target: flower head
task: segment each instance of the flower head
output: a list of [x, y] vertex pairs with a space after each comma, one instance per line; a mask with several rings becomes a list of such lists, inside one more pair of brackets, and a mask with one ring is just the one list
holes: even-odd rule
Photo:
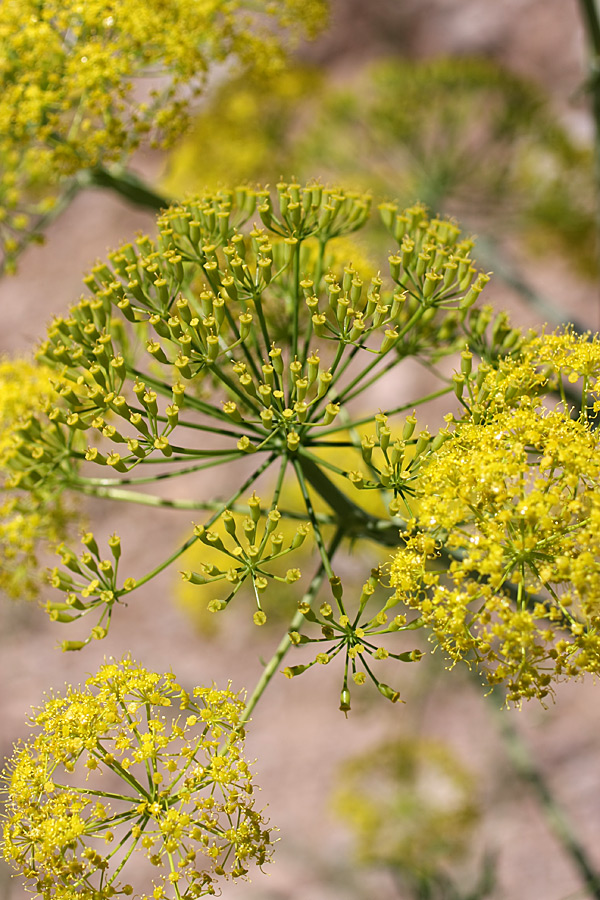
[[[582, 420], [573, 420], [562, 409], [546, 410], [522, 396], [520, 408], [502, 410], [479, 422], [468, 419], [459, 425], [453, 438], [445, 443], [419, 482], [419, 511], [413, 522], [413, 534], [391, 563], [391, 581], [400, 600], [419, 610], [444, 650], [454, 659], [475, 657], [491, 682], [508, 684], [508, 699], [517, 702], [523, 697], [544, 697], [560, 677], [600, 671], [599, 603], [600, 589], [600, 547], [597, 524], [600, 516], [600, 471], [598, 439]], [[448, 566], [446, 576], [432, 564], [444, 552]]]
[[9, 765], [7, 816], [4, 828], [4, 856], [43, 897], [108, 897], [131, 894], [134, 888], [124, 879], [134, 850], [146, 856], [154, 900], [165, 897], [192, 898], [215, 893], [219, 877], [244, 877], [251, 862], [260, 866], [270, 858], [270, 833], [252, 801], [253, 784], [249, 767], [243, 756], [242, 701], [231, 689], [196, 688], [189, 694], [168, 674], [152, 673], [130, 659], [105, 664], [82, 688], [69, 688], [65, 696], [52, 697], [32, 716], [37, 735], [18, 748]]

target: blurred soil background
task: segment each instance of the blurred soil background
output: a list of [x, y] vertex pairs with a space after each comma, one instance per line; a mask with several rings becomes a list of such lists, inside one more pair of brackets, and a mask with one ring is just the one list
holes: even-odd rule
[[[241, 126], [235, 122], [235, 88], [217, 83], [191, 138], [169, 157], [140, 153], [134, 165], [175, 195], [187, 183], [228, 177], [215, 166], [256, 146], [243, 113], [250, 101], [259, 135], [286, 110], [285, 135], [264, 140], [248, 163], [247, 177], [276, 181], [287, 162], [298, 177], [343, 178], [362, 187], [372, 182], [380, 198], [434, 201], [481, 234], [485, 267], [505, 275], [494, 281], [486, 296], [523, 326], [576, 318], [583, 328], [598, 329], [600, 309], [593, 229], [596, 197], [592, 169], [593, 126], [585, 90], [587, 49], [576, 0], [333, 0], [331, 25], [318, 41], [299, 49], [293, 78], [279, 108], [275, 85], [245, 86]], [[495, 900], [583, 900], [591, 895], [551, 830], [530, 786], [520, 780], [506, 752], [494, 698], [482, 699], [478, 684], [463, 670], [446, 671], [438, 653], [429, 662], [388, 673], [406, 704], [390, 705], [364, 687], [347, 721], [337, 709], [341, 676], [335, 664], [291, 681], [276, 677], [254, 713], [247, 743], [270, 819], [281, 831], [269, 877], [254, 873], [251, 884], [225, 885], [222, 897], [243, 900], [405, 900], [418, 896], [452, 900], [472, 896], [487, 853], [496, 868]], [[42, 691], [83, 680], [109, 654], [129, 653], [157, 671], [172, 668], [184, 685], [228, 682], [251, 690], [280, 639], [286, 618], [256, 630], [243, 603], [218, 622], [192, 610], [175, 571], [166, 571], [116, 613], [108, 641], [95, 643], [79, 654], [61, 654], [55, 645], [66, 635], [35, 606], [5, 602], [0, 607], [0, 750], [4, 756], [24, 731], [25, 710], [40, 702]], [[26, 352], [43, 334], [48, 320], [80, 297], [82, 274], [110, 248], [139, 230], [152, 231], [154, 216], [103, 192], [83, 192], [49, 231], [45, 247], [30, 247], [21, 258], [18, 274], [0, 283], [3, 324], [0, 353]], [[600, 871], [600, 709], [594, 683], [563, 685], [547, 711], [532, 703], [500, 717], [522, 736], [596, 868]], [[431, 740], [444, 743], [453, 771], [471, 774], [457, 785], [442, 766], [429, 780], [416, 766], [409, 788], [391, 785], [410, 822], [388, 819], [390, 830], [398, 829], [396, 860], [373, 848], [370, 860], [358, 859], [354, 818], [342, 790], [377, 801], [381, 790], [371, 783], [386, 741], [398, 741], [398, 752], [426, 761]], [[188, 535], [188, 515], [96, 501], [81, 508], [97, 535], [121, 534], [128, 574], [142, 575]], [[532, 138], [514, 108], [499, 156], [489, 138], [506, 92], [490, 88], [493, 66], [528, 85], [510, 96], [541, 98], [541, 126]], [[408, 858], [450, 874], [459, 893], [416, 894], [403, 876]], [[390, 64], [394, 103], [379, 137], [373, 111], [377, 67]], [[431, 184], [409, 159], [451, 157], [457, 146], [454, 181]], [[479, 86], [461, 107], [458, 87], [439, 67], [441, 60], [478, 61], [467, 76]], [[224, 469], [178, 486], [188, 496], [225, 496]], [[416, 371], [401, 383], [385, 383], [386, 396], [399, 403], [415, 389]], [[456, 107], [461, 124], [451, 141], [435, 110]], [[22, 890], [6, 868], [0, 870], [0, 898], [18, 898]], [[357, 788], [348, 760], [367, 753], [367, 780]], [[447, 832], [432, 851], [426, 839], [446, 815]], [[392, 120], [408, 98], [413, 105], [403, 121]], [[488, 177], [504, 165], [506, 180], [492, 184]], [[403, 143], [395, 145], [389, 135], [405, 128]], [[378, 407], [385, 401], [381, 393], [370, 399]], [[381, 800], [382, 822], [390, 810]], [[420, 121], [426, 138], [416, 139]], [[525, 148], [516, 167], [513, 154]], [[315, 563], [304, 561], [307, 576]]]

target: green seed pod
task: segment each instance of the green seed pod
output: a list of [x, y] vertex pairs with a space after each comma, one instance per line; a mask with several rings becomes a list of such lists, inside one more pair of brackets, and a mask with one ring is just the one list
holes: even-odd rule
[[260, 410], [260, 417], [263, 425], [265, 429], [270, 430], [272, 426], [274, 415], [272, 407]]
[[85, 453], [85, 457], [86, 461], [94, 462], [103, 465], [107, 465], [107, 460], [106, 456], [101, 453], [101, 451], [94, 447], [88, 447]]
[[188, 583], [196, 585], [204, 585], [210, 583], [211, 579], [205, 577], [193, 571], [188, 570], [186, 571], [181, 571], [182, 579]]
[[128, 439], [127, 444], [128, 450], [135, 456], [141, 459], [145, 458], [146, 454], [144, 450], [141, 446], [138, 440], [134, 439]]
[[152, 419], [158, 415], [157, 394], [153, 391], [147, 391], [140, 398], [142, 403]]
[[223, 410], [226, 415], [236, 422], [242, 422], [243, 420], [235, 402], [233, 401], [227, 401], [223, 403]]
[[343, 589], [342, 585], [341, 580], [338, 576], [332, 576], [329, 580], [330, 585], [332, 593], [334, 597], [338, 601], [342, 599], [343, 593]]
[[403, 461], [405, 453], [405, 443], [402, 441], [396, 440], [392, 446], [391, 455], [391, 463], [394, 468], [400, 464]]
[[389, 700], [393, 703], [395, 703], [399, 700], [400, 696], [399, 692], [392, 689], [386, 684], [382, 682], [378, 682], [377, 687], [379, 691], [385, 698]]
[[243, 436], [237, 443], [237, 448], [242, 452], [250, 454], [256, 452], [256, 447], [252, 444], [247, 436]]
[[99, 557], [99, 551], [98, 546], [94, 537], [93, 533], [87, 532], [82, 535], [81, 541], [88, 549], [94, 556]]
[[312, 322], [315, 334], [319, 337], [323, 337], [327, 333], [326, 322], [327, 320], [325, 314], [316, 314], [312, 316]]
[[414, 432], [417, 422], [416, 416], [414, 414], [407, 417], [405, 423], [403, 430], [402, 439], [404, 441], [408, 441], [412, 436]]
[[462, 398], [466, 381], [464, 374], [454, 373], [452, 377], [453, 384], [454, 388], [454, 392], [459, 400]]
[[326, 394], [329, 389], [333, 376], [329, 370], [319, 373], [319, 382], [317, 390], [317, 399], [321, 398]]
[[415, 458], [422, 454], [429, 446], [431, 437], [430, 433], [426, 430], [422, 430], [418, 436], [415, 448], [415, 452], [414, 456]]
[[347, 714], [351, 709], [351, 696], [349, 691], [346, 687], [341, 691], [340, 700], [340, 704], [339, 709], [345, 714], [347, 719]]
[[286, 440], [287, 446], [290, 451], [293, 452], [297, 451], [300, 444], [300, 436], [294, 431], [287, 434]]
[[253, 317], [251, 313], [247, 312], [248, 313], [242, 313], [238, 318], [240, 325], [240, 336], [242, 341], [246, 340], [251, 330], [251, 326], [253, 321]]
[[340, 405], [336, 403], [329, 403], [325, 408], [323, 419], [324, 424], [327, 425], [331, 424], [334, 421], [340, 410]]
[[400, 256], [392, 255], [388, 259], [390, 266], [390, 272], [391, 276], [394, 281], [398, 282], [400, 278], [402, 259]]
[[298, 549], [304, 542], [306, 538], [310, 532], [310, 526], [306, 524], [298, 526], [298, 527], [290, 545], [293, 550]]
[[189, 379], [193, 378], [191, 367], [190, 369], [189, 362], [190, 362], [189, 357], [180, 353], [178, 357], [175, 359], [174, 364], [179, 374], [183, 377]]
[[375, 439], [371, 437], [365, 435], [361, 440], [361, 450], [364, 461], [368, 464], [370, 464], [372, 458], [372, 454], [375, 444]]
[[173, 454], [173, 449], [169, 443], [166, 437], [162, 436], [155, 440], [153, 445], [155, 449], [159, 450], [165, 457], [169, 457]]
[[108, 545], [112, 553], [113, 557], [116, 561], [120, 558], [121, 554], [121, 539], [115, 532], [108, 540]]
[[394, 328], [390, 329], [386, 329], [384, 333], [384, 338], [381, 344], [379, 352], [381, 354], [385, 354], [394, 346], [397, 341], [399, 336], [397, 330]]
[[283, 374], [283, 364], [282, 353], [281, 349], [272, 344], [272, 346], [269, 355], [274, 370], [279, 377]]
[[152, 314], [148, 321], [158, 335], [163, 338], [168, 339], [170, 336], [170, 331], [162, 316], [158, 314]]
[[289, 666], [283, 669], [282, 671], [285, 676], [290, 679], [298, 675], [303, 673], [310, 666], [306, 665], [297, 665], [293, 666]]
[[146, 344], [146, 348], [149, 354], [153, 356], [154, 359], [161, 363], [165, 364], [169, 364], [170, 362], [166, 356], [163, 349], [159, 343], [155, 341], [148, 341]]
[[116, 471], [124, 473], [128, 471], [127, 467], [123, 461], [118, 453], [113, 452], [107, 455], [107, 465], [112, 466]]
[[348, 480], [358, 489], [362, 488], [364, 485], [364, 475], [360, 471], [356, 470], [347, 473]]

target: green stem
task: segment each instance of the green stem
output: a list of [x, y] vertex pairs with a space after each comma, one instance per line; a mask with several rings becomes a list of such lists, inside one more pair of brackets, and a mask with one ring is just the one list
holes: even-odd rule
[[125, 489], [105, 487], [98, 487], [70, 485], [71, 488], [90, 496], [106, 499], [156, 507], [180, 510], [204, 510], [211, 508], [207, 503], [193, 500], [175, 500]]
[[309, 518], [313, 527], [318, 550], [327, 574], [330, 579], [335, 576], [326, 549], [322, 534], [318, 523], [304, 477], [301, 463], [295, 458], [293, 464]]
[[[52, 209], [38, 219], [32, 231], [19, 241], [16, 248], [11, 254], [11, 259], [19, 256], [37, 235], [41, 235], [47, 227], [67, 209], [80, 191], [82, 187], [78, 179], [71, 181], [57, 200]], [[0, 278], [5, 274], [7, 266], [7, 259], [3, 259], [0, 263]]]
[[[227, 463], [248, 455], [242, 451], [232, 451], [231, 457], [227, 459], [222, 458], [217, 461], [207, 461], [173, 471], [162, 472], [156, 475], [118, 479], [106, 478], [91, 478], [79, 476], [76, 472], [70, 473], [70, 478], [66, 486], [70, 489], [79, 490], [81, 486], [115, 487], [119, 488], [125, 485], [138, 485], [157, 482], [185, 475]], [[155, 462], [172, 462], [173, 458], [161, 460]], [[145, 464], [151, 460], [144, 460]]]
[[[320, 289], [320, 284], [323, 272], [324, 257], [327, 241], [319, 237], [319, 251], [315, 273], [314, 284], [314, 292], [318, 297]], [[304, 366], [308, 357], [311, 339], [313, 334], [313, 327], [312, 318], [309, 319], [305, 333], [304, 343], [301, 360]]]
[[600, 20], [596, 0], [579, 0], [579, 4], [583, 23], [586, 31], [590, 48], [589, 73], [589, 87], [592, 97], [592, 111], [595, 127], [595, 140], [594, 144], [595, 156], [596, 178], [596, 231], [597, 240], [600, 240]]
[[[247, 703], [241, 717], [240, 724], [242, 725], [248, 721], [256, 705], [270, 682], [291, 645], [289, 633], [300, 628], [305, 620], [304, 614], [298, 609], [290, 623], [288, 630], [280, 642], [274, 654], [265, 667], [262, 674]], [[318, 592], [326, 572], [322, 561], [312, 580], [308, 590], [302, 598], [301, 603], [307, 603], [311, 605]], [[344, 531], [340, 526], [335, 533], [327, 551], [328, 558], [332, 559], [344, 536]]]
[[319, 463], [312, 460], [312, 455], [301, 449], [298, 454], [303, 474], [305, 478], [336, 514], [340, 522], [344, 522], [347, 534], [355, 524], [365, 525], [373, 517], [356, 504], [351, 501], [344, 492], [331, 482], [329, 478], [323, 473]]
[[82, 187], [97, 187], [112, 190], [126, 200], [138, 206], [156, 210], [166, 209], [172, 203], [171, 199], [158, 193], [146, 182], [132, 171], [121, 165], [115, 165], [108, 168], [99, 165], [80, 173], [79, 182]]
[[[488, 705], [495, 718], [508, 755], [515, 769], [524, 782], [529, 785], [536, 796], [544, 813], [548, 825], [558, 839], [566, 854], [573, 862], [591, 896], [600, 900], [600, 875], [594, 868], [584, 848], [579, 841], [564, 811], [554, 797], [547, 781], [541, 770], [536, 765], [534, 758], [522, 737], [509, 719], [507, 712], [492, 703]], [[491, 696], [497, 700], [498, 691], [494, 691]]]
[[[268, 359], [268, 355], [271, 344], [271, 339], [268, 330], [267, 322], [264, 313], [261, 294], [257, 291], [253, 296], [254, 304], [258, 317], [264, 343], [264, 355], [265, 363]], [[260, 351], [260, 347], [256, 333], [256, 329], [254, 329], [257, 349]]]
[[[293, 318], [292, 349], [291, 360], [297, 357], [298, 349], [299, 327], [300, 284], [300, 257], [301, 241], [299, 241], [294, 248], [293, 265], [293, 295], [292, 299], [293, 305]], [[290, 375], [289, 388], [291, 393], [293, 385], [292, 375], [290, 370]]]

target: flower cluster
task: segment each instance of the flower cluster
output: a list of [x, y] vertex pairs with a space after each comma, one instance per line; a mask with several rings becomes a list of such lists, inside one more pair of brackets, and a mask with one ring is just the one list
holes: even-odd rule
[[216, 612], [225, 609], [247, 580], [251, 582], [257, 609], [254, 615], [254, 623], [262, 626], [268, 619], [261, 603], [261, 595], [267, 590], [270, 581], [293, 585], [302, 576], [298, 568], [290, 568], [282, 575], [275, 574], [271, 569], [273, 563], [301, 547], [310, 531], [309, 525], [299, 525], [288, 546], [284, 546], [284, 535], [278, 528], [281, 516], [276, 506], [272, 506], [266, 515], [261, 535], [258, 530], [262, 514], [260, 498], [254, 492], [248, 503], [250, 514], [242, 520], [228, 509], [221, 516], [220, 522], [225, 533], [226, 543], [216, 530], [207, 530], [204, 526], [196, 526], [194, 533], [198, 540], [207, 547], [220, 552], [227, 562], [220, 565], [206, 562], [202, 565], [203, 573], [187, 570], [182, 572], [183, 580], [194, 585], [211, 585], [223, 581], [232, 588], [224, 599], [212, 598], [208, 605], [210, 612]]
[[[419, 205], [401, 214], [388, 203], [381, 212], [402, 248], [389, 258], [390, 278], [374, 276], [365, 284], [364, 269], [343, 261], [327, 247], [364, 226], [369, 216], [370, 196], [294, 181], [278, 183], [274, 192], [246, 187], [212, 192], [161, 214], [157, 240], [143, 236], [112, 253], [84, 279], [90, 294], [52, 324], [38, 354], [41, 361], [57, 371], [56, 390], [45, 416], [30, 419], [20, 431], [20, 452], [10, 461], [14, 481], [25, 487], [48, 485], [105, 496], [162, 504], [129, 488], [153, 480], [157, 470], [163, 479], [257, 455], [258, 467], [228, 500], [214, 506], [181, 506], [216, 510], [210, 520], [199, 525], [180, 552], [198, 540], [212, 546], [219, 538], [213, 526], [221, 518], [233, 544], [237, 542], [232, 506], [268, 467], [278, 468], [276, 493], [264, 512], [266, 526], [262, 538], [224, 552], [237, 553], [236, 564], [189, 574], [192, 581], [231, 580], [233, 593], [251, 574], [260, 622], [264, 614], [259, 596], [270, 576], [257, 568], [267, 549], [271, 559], [296, 548], [303, 532], [283, 551], [276, 541], [277, 498], [287, 473], [295, 476], [321, 557], [326, 552], [310, 492], [315, 491], [330, 504], [342, 496], [324, 471], [341, 476], [354, 494], [368, 488], [388, 492], [395, 516], [408, 498], [423, 459], [438, 449], [447, 435], [413, 434], [414, 420], [407, 419], [401, 440], [392, 441], [385, 414], [376, 417], [376, 436], [355, 444], [340, 437], [339, 412], [385, 370], [418, 351], [430, 329], [448, 326], [449, 344], [455, 342], [486, 279], [471, 263], [470, 246], [453, 222], [429, 218]], [[98, 607], [102, 614], [92, 636], [104, 636], [114, 602], [152, 575], [117, 586], [112, 564], [86, 551], [83, 557], [61, 548], [66, 573], [53, 572], [52, 582], [67, 593], [66, 604], [48, 604], [52, 618], [66, 622]], [[349, 445], [356, 460], [347, 470], [324, 460], [322, 448]], [[348, 524], [369, 515], [354, 504], [354, 510], [334, 509]], [[249, 536], [259, 520], [251, 516]], [[297, 571], [293, 569], [280, 577], [289, 580]], [[109, 579], [95, 571], [105, 566]]]
[[[522, 393], [516, 406], [501, 404], [486, 408], [484, 416], [466, 416], [419, 480], [418, 512], [410, 525], [412, 533], [391, 563], [391, 581], [398, 599], [419, 612], [443, 648], [453, 660], [475, 658], [491, 684], [507, 683], [509, 702], [535, 696], [543, 699], [560, 678], [600, 672], [600, 646], [598, 596], [600, 585], [600, 546], [597, 533], [600, 511], [598, 439], [583, 418], [573, 419], [561, 408], [549, 409]], [[505, 400], [511, 382], [505, 369], [500, 396]], [[448, 566], [445, 574], [436, 562], [444, 552]], [[521, 360], [513, 366], [520, 380]]]
[[13, 598], [30, 598], [37, 594], [41, 581], [35, 552], [40, 540], [57, 541], [64, 533], [67, 519], [59, 496], [46, 489], [28, 493], [16, 489], [21, 481], [21, 477], [11, 478], [10, 469], [15, 463], [15, 457], [20, 456], [19, 467], [25, 465], [26, 451], [23, 444], [22, 428], [29, 418], [41, 412], [54, 395], [51, 370], [24, 358], [6, 359], [0, 359], [0, 484], [3, 490], [0, 502], [0, 590]]
[[362, 863], [381, 864], [398, 869], [403, 875], [421, 882], [426, 876], [433, 876], [443, 864], [464, 854], [467, 849], [472, 830], [478, 819], [475, 778], [446, 745], [423, 738], [403, 738], [381, 742], [367, 752], [346, 760], [338, 773], [333, 799], [333, 807], [338, 816], [353, 833], [358, 858]]
[[4, 3], [0, 34], [0, 243], [9, 259], [20, 249], [21, 236], [35, 226], [36, 217], [50, 211], [57, 195], [47, 188], [83, 170], [125, 159], [144, 137], [159, 143], [171, 142], [187, 128], [190, 98], [202, 90], [211, 67], [229, 58], [263, 72], [272, 68], [281, 60], [283, 32], [314, 34], [324, 19], [325, 7], [322, 0], [299, 4], [294, 0], [276, 0], [258, 16], [248, 0], [206, 0], [202, 3], [173, 0], [159, 3], [136, 0], [98, 1], [84, 3], [24, 0]]
[[282, 672], [289, 678], [296, 677], [317, 664], [326, 665], [341, 653], [344, 659], [344, 670], [339, 709], [347, 715], [351, 708], [350, 676], [354, 685], [363, 686], [369, 678], [382, 696], [394, 703], [400, 699], [400, 693], [376, 676], [366, 658], [371, 656], [373, 661], [392, 659], [405, 663], [418, 661], [424, 655], [418, 649], [399, 653], [390, 652], [381, 642], [381, 637], [401, 632], [411, 631], [422, 626], [422, 620], [416, 617], [409, 623], [405, 615], [396, 615], [390, 622], [387, 610], [398, 603], [394, 596], [383, 602], [377, 614], [365, 613], [365, 608], [375, 593], [383, 574], [380, 568], [375, 568], [362, 588], [356, 613], [352, 619], [347, 614], [343, 598], [343, 588], [339, 577], [332, 575], [329, 581], [334, 605], [325, 600], [316, 613], [305, 600], [298, 605], [304, 622], [320, 626], [321, 637], [315, 637], [299, 631], [290, 632], [289, 637], [292, 645], [321, 644], [322, 648], [310, 663], [287, 666]]
[[79, 650], [91, 641], [103, 639], [107, 634], [114, 607], [121, 597], [135, 587], [135, 579], [126, 578], [122, 586], [118, 588], [118, 571], [121, 552], [120, 536], [113, 534], [108, 540], [111, 559], [102, 559], [95, 537], [90, 531], [81, 536], [85, 551], [78, 556], [63, 544], [58, 547], [63, 568], [54, 567], [50, 573], [50, 585], [66, 594], [65, 602], [49, 601], [44, 605], [51, 620], [66, 623], [74, 621], [96, 610], [100, 613], [97, 623], [92, 627], [87, 638], [79, 641], [73, 640], [62, 642], [62, 650]]
[[189, 694], [168, 674], [153, 673], [127, 658], [120, 663], [108, 662], [79, 689], [69, 688], [65, 696], [51, 697], [31, 718], [37, 734], [17, 748], [6, 772], [8, 799], [4, 829], [4, 856], [43, 898], [90, 896], [101, 898], [133, 895], [135, 887], [126, 880], [128, 865], [138, 853], [146, 857], [148, 881], [135, 889], [135, 894], [144, 898], [192, 898], [216, 894], [219, 879], [244, 877], [252, 863], [261, 866], [270, 858], [270, 832], [260, 814], [254, 809], [252, 776], [243, 755], [242, 701], [231, 689], [196, 688]]

